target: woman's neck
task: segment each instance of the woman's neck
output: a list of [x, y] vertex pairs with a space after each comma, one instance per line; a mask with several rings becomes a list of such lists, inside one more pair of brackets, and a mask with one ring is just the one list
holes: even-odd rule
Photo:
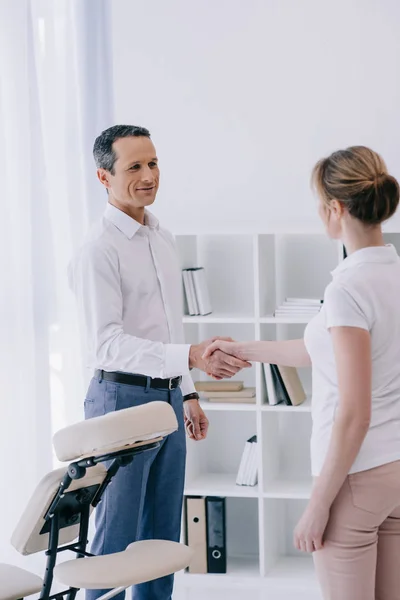
[[343, 232], [342, 241], [346, 249], [348, 255], [363, 248], [369, 247], [384, 246], [385, 244], [383, 237], [382, 231], [380, 226], [375, 226], [371, 228], [367, 228], [361, 225], [354, 226]]

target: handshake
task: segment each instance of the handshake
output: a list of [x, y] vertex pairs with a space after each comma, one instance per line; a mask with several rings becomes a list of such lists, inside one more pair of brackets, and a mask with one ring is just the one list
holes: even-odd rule
[[241, 370], [252, 366], [248, 361], [244, 360], [240, 357], [241, 351], [240, 344], [230, 338], [222, 337], [215, 337], [196, 345], [191, 345], [189, 353], [189, 368], [197, 368], [203, 371], [215, 379], [219, 380], [225, 378], [230, 378]]

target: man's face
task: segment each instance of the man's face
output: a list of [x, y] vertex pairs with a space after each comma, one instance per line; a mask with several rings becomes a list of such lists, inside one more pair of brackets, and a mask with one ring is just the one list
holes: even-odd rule
[[103, 169], [98, 170], [99, 179], [108, 188], [110, 196], [120, 208], [143, 208], [150, 205], [154, 202], [158, 189], [160, 176], [155, 147], [150, 139], [146, 137], [137, 137], [132, 136], [119, 139], [112, 145], [117, 158], [115, 162], [113, 174]]

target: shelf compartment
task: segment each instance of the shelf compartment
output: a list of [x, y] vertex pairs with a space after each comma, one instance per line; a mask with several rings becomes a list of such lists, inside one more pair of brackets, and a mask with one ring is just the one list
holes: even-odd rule
[[200, 316], [193, 316], [185, 315], [183, 318], [183, 323], [188, 323], [221, 324], [229, 323], [236, 324], [254, 324], [256, 321], [255, 317], [251, 314], [247, 315], [233, 314], [211, 313], [210, 315]]
[[309, 483], [312, 479], [311, 475], [310, 444], [312, 422], [309, 412], [296, 411], [290, 407], [281, 407], [287, 410], [275, 411], [271, 410], [272, 406], [262, 412], [262, 469], [263, 493], [272, 497], [309, 498]]
[[261, 410], [267, 412], [271, 412], [294, 413], [302, 412], [311, 413], [311, 397], [307, 397], [305, 401], [301, 404], [297, 406], [288, 406], [284, 404], [270, 405], [266, 403], [261, 406]]
[[258, 486], [242, 486], [236, 485], [236, 474], [216, 473], [205, 473], [199, 475], [188, 481], [185, 487], [185, 495], [197, 495], [201, 496], [206, 495], [211, 496], [238, 497], [257, 498], [259, 491]]
[[186, 571], [187, 579], [192, 583], [205, 582], [209, 585], [220, 581], [224, 585], [235, 580], [256, 578], [260, 576], [259, 537], [258, 499], [254, 499], [235, 497], [226, 497], [226, 537], [227, 571], [222, 574], [191, 574]]
[[246, 441], [257, 432], [256, 412], [224, 411], [208, 412], [209, 424], [207, 439], [200, 441], [188, 440], [187, 466], [186, 473], [186, 493], [194, 495], [217, 495], [237, 497], [258, 497], [258, 486], [236, 486], [236, 479]]
[[312, 316], [308, 315], [292, 317], [289, 316], [285, 317], [275, 317], [272, 315], [268, 315], [260, 317], [260, 323], [275, 324], [306, 324], [310, 322]]
[[218, 403], [210, 402], [204, 399], [200, 399], [200, 404], [204, 411], [237, 411], [252, 412], [256, 411], [256, 404], [236, 403]]
[[[255, 236], [251, 234], [235, 235], [176, 235], [176, 241], [181, 268], [204, 267], [211, 304], [213, 313], [202, 318], [209, 322], [232, 322], [225, 319], [234, 318], [236, 323], [238, 318], [244, 318], [244, 322], [255, 317], [254, 285], [254, 250]], [[185, 318], [195, 319], [200, 317], [192, 317], [186, 316]]]
[[263, 495], [265, 498], [298, 499], [309, 499], [311, 495], [312, 483], [312, 478], [307, 479], [276, 479], [265, 485], [265, 489]]
[[264, 500], [264, 570], [266, 580], [270, 581], [281, 582], [286, 585], [298, 585], [316, 582], [312, 558], [297, 550], [294, 545], [293, 540], [295, 528], [307, 505], [307, 499], [277, 499], [269, 498]]

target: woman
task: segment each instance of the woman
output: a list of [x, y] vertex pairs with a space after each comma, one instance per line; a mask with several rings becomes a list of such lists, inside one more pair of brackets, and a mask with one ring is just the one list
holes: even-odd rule
[[326, 600], [400, 600], [400, 260], [393, 246], [384, 244], [381, 223], [393, 215], [399, 202], [399, 185], [389, 174], [381, 157], [367, 147], [352, 147], [320, 160], [313, 170], [312, 180], [320, 201], [319, 212], [329, 237], [342, 240], [348, 256], [334, 271], [332, 280], [325, 290], [324, 303], [320, 312], [306, 327], [304, 340], [252, 342], [243, 343], [216, 341], [206, 350], [205, 359], [218, 349], [248, 361], [256, 361], [299, 367], [311, 365], [313, 378], [311, 459], [314, 482], [311, 498], [295, 530], [294, 539], [296, 548], [313, 554], [318, 577]]

